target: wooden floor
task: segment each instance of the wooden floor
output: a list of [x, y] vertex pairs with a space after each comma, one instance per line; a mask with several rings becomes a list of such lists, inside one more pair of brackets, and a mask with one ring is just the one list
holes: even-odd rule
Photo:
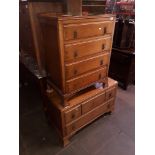
[[27, 86], [22, 86], [20, 89], [20, 155], [134, 155], [135, 141], [134, 129], [135, 127], [135, 93], [135, 89], [133, 85], [129, 86], [127, 92], [119, 88], [117, 93], [116, 104], [115, 112], [111, 115], [101, 117], [94, 122], [83, 129], [79, 132], [71, 139], [71, 143], [66, 148], [62, 148], [59, 144], [58, 138], [56, 133], [54, 129], [48, 126], [47, 122], [42, 109], [42, 104], [40, 95], [36, 87], [32, 83]]

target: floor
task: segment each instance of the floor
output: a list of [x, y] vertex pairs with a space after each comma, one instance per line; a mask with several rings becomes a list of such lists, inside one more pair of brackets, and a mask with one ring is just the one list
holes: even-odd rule
[[127, 91], [122, 90], [121, 88], [118, 88], [115, 110], [112, 115], [103, 116], [98, 119], [94, 122], [83, 129], [71, 138], [71, 142], [66, 148], [62, 148], [59, 143], [58, 137], [55, 131], [52, 127], [48, 126], [42, 107], [41, 97], [36, 86], [33, 84], [29, 84], [20, 88], [20, 155], [105, 155], [134, 155], [135, 149], [135, 136], [134, 132], [135, 126], [135, 87], [132, 85], [129, 86]]

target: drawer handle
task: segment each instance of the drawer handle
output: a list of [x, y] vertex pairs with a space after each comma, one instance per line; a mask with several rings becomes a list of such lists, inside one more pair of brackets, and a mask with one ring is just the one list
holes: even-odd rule
[[102, 74], [99, 74], [99, 78], [100, 80], [102, 76], [100, 75]]
[[74, 57], [75, 59], [78, 55], [78, 52], [76, 51], [74, 51]]
[[100, 60], [100, 65], [103, 65], [103, 60]]
[[102, 50], [106, 49], [105, 48], [105, 44], [102, 44]]
[[109, 96], [110, 99], [112, 97], [112, 93], [110, 93]]
[[71, 117], [73, 120], [75, 118], [75, 114], [72, 114]]
[[104, 34], [108, 33], [107, 32], [107, 28], [105, 26], [104, 28]]
[[77, 37], [77, 31], [74, 31], [73, 34], [74, 39], [78, 38]]
[[75, 68], [74, 73], [75, 76], [77, 74], [77, 70]]

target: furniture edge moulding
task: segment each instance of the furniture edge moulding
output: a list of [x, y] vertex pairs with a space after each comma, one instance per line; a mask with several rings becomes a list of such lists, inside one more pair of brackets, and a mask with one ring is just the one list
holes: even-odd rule
[[[47, 83], [49, 90], [50, 90], [54, 89], [60, 97], [62, 106], [67, 107], [65, 106], [69, 106], [68, 101], [69, 99], [75, 96], [77, 96], [75, 95], [82, 91], [85, 91], [88, 87], [88, 89], [92, 86], [94, 86], [96, 82], [90, 84], [81, 88], [76, 90], [69, 93], [65, 93], [64, 95], [63, 91], [60, 90], [52, 81], [47, 79]], [[107, 88], [108, 84], [108, 77], [106, 77], [99, 82], [103, 83], [103, 89]]]
[[[48, 103], [51, 104], [59, 111], [60, 111], [60, 115], [58, 116], [61, 121], [61, 127], [57, 130], [60, 130], [59, 135], [63, 144], [63, 146], [66, 146], [70, 141], [70, 139], [75, 133], [88, 124], [92, 122], [102, 115], [107, 114], [105, 113], [111, 114], [114, 110], [114, 108], [118, 84], [115, 80], [108, 78], [108, 85], [110, 85], [102, 90], [98, 91], [97, 90], [93, 92], [93, 95], [91, 92], [91, 96], [92, 97], [88, 98], [88, 94], [85, 100], [79, 100], [79, 97], [75, 98], [76, 102], [76, 104], [71, 104], [70, 106], [64, 107], [60, 104], [60, 98], [56, 94], [52, 97], [50, 94], [48, 95], [47, 96], [50, 102]], [[88, 111], [83, 113], [82, 111], [82, 107], [83, 103], [89, 103], [95, 99], [96, 99], [102, 96], [104, 93], [105, 95], [104, 99], [105, 98], [104, 102], [96, 105], [92, 109]], [[77, 108], [75, 107], [80, 107], [81, 114], [71, 120], [67, 123], [65, 117], [66, 112], [73, 111]], [[78, 127], [72, 133], [72, 131], [68, 133], [67, 128], [68, 124], [69, 126], [75, 123], [80, 120], [81, 120], [85, 121]], [[95, 112], [96, 113], [95, 111], [101, 107], [103, 107], [103, 105], [106, 109], [105, 109], [103, 113], [103, 109], [102, 112], [101, 112], [96, 115], [95, 113], [95, 118], [93, 115], [93, 118], [88, 120], [89, 121], [83, 120], [86, 116], [88, 119], [88, 115]], [[112, 95], [109, 99], [109, 96], [112, 92]], [[52, 93], [55, 93], [54, 89]], [[86, 95], [85, 93], [81, 95]], [[56, 95], [57, 97], [55, 98], [54, 96]], [[111, 104], [111, 100], [112, 102], [112, 107]], [[107, 108], [106, 107], [110, 107], [108, 108]], [[106, 95], [107, 93], [107, 97]]]
[[60, 58], [61, 66], [60, 68], [61, 72], [62, 84], [63, 92], [67, 91], [64, 89], [66, 88], [65, 85], [66, 85], [65, 80], [66, 82], [65, 77], [65, 62], [64, 57], [65, 59], [64, 52], [64, 37], [63, 33], [64, 35], [63, 29], [63, 25], [61, 20], [59, 20], [57, 24], [58, 28], [57, 29], [58, 33], [57, 31], [58, 35], [58, 39], [59, 49]]

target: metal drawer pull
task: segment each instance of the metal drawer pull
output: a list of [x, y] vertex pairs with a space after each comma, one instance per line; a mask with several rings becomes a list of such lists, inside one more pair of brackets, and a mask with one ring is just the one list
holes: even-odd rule
[[77, 74], [77, 70], [75, 68], [74, 73], [75, 76]]
[[106, 49], [105, 48], [105, 44], [102, 44], [102, 50]]
[[112, 93], [110, 93], [109, 96], [110, 99], [112, 97]]
[[103, 60], [100, 60], [100, 65], [103, 65]]
[[78, 108], [76, 108], [75, 111], [78, 111]]
[[71, 117], [73, 120], [75, 118], [75, 114], [72, 114]]
[[78, 55], [77, 51], [74, 51], [74, 57], [75, 59]]
[[77, 37], [77, 31], [74, 31], [73, 34], [75, 40]]
[[107, 32], [107, 28], [105, 26], [104, 28], [104, 34], [108, 33]]

